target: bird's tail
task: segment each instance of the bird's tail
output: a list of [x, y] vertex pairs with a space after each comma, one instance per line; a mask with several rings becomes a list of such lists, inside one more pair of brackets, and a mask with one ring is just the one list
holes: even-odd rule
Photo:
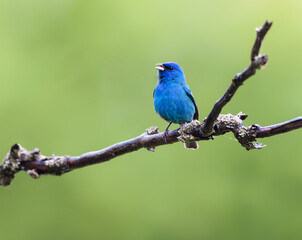
[[198, 141], [194, 141], [192, 142], [188, 142], [184, 143], [184, 147], [188, 149], [195, 150], [199, 148], [199, 146], [197, 142]]

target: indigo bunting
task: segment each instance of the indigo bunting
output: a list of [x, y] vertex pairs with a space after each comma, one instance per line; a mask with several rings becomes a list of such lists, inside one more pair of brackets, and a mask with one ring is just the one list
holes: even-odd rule
[[[186, 83], [185, 77], [183, 72], [180, 66], [176, 63], [172, 62], [167, 62], [169, 63], [157, 64], [156, 68], [158, 71], [158, 80], [157, 85], [153, 93], [155, 111], [164, 119], [170, 123], [165, 130], [165, 139], [168, 129], [172, 123], [177, 123], [181, 125], [185, 123], [190, 123], [194, 119], [198, 120], [199, 114], [198, 108], [195, 101], [191, 91], [189, 87]], [[195, 142], [188, 142], [184, 144], [186, 148], [194, 149], [198, 149], [198, 144], [195, 140]]]

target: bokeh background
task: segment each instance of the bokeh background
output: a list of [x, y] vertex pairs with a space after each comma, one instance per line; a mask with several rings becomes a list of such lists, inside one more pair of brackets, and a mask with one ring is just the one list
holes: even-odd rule
[[[0, 153], [3, 158], [12, 144], [18, 142], [28, 149], [38, 148], [46, 155], [77, 155], [104, 147], [140, 135], [146, 128], [156, 125], [163, 131], [167, 124], [154, 112], [152, 94], [156, 81], [155, 62], [176, 61], [182, 66], [203, 118], [208, 114], [214, 103], [225, 91], [234, 75], [249, 65], [249, 54], [255, 38], [254, 29], [268, 20], [275, 22], [265, 41], [261, 52], [269, 54], [269, 65], [247, 81], [222, 112], [235, 114], [241, 111], [250, 114], [245, 125], [256, 124], [267, 125], [284, 121], [301, 115], [302, 65], [302, 4], [300, 0], [279, 1], [247, 0], [180, 1], [176, 0], [131, 1], [29, 0], [0, 0], [0, 109], [1, 115], [0, 136]], [[130, 239], [163, 240], [192, 239], [220, 240], [279, 239], [302, 239], [302, 166], [301, 129], [290, 133], [260, 140], [268, 146], [260, 151], [245, 151], [231, 135], [217, 137], [214, 141], [202, 142], [198, 151], [186, 151], [181, 143], [157, 148], [154, 153], [143, 150], [120, 157], [109, 162], [76, 170], [60, 177], [43, 176], [38, 180], [31, 179], [23, 172], [18, 174], [11, 186], [0, 189], [0, 239]]]

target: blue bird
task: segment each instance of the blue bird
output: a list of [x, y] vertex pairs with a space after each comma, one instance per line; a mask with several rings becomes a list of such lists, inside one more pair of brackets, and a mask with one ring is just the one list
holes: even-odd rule
[[[155, 111], [164, 119], [170, 123], [165, 130], [165, 138], [169, 128], [172, 123], [182, 124], [189, 123], [194, 119], [198, 120], [199, 116], [199, 111], [191, 91], [189, 87], [186, 83], [185, 77], [183, 72], [180, 66], [176, 63], [172, 62], [167, 63], [159, 64], [158, 63], [156, 68], [158, 71], [158, 80], [157, 85], [153, 93]], [[198, 148], [198, 142], [189, 142], [184, 144], [186, 148], [194, 149]]]

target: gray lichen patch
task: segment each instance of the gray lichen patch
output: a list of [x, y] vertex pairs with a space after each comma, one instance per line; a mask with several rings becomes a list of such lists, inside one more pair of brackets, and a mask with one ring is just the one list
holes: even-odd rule
[[20, 168], [20, 163], [19, 159], [15, 158], [12, 158], [10, 154], [8, 154], [4, 160], [2, 166], [2, 168], [10, 171], [13, 173], [17, 172]]
[[243, 124], [243, 122], [240, 117], [241, 116], [240, 114], [242, 113], [239, 113], [239, 115], [226, 114], [222, 114], [218, 116], [217, 120], [215, 121], [214, 125], [222, 125], [227, 128], [232, 129]]
[[49, 168], [49, 173], [56, 175], [60, 175], [64, 173], [69, 171], [69, 166], [67, 162], [66, 157], [59, 156], [53, 155], [52, 156], [52, 157], [47, 159], [47, 160], [42, 161], [46, 164], [45, 165]]
[[30, 169], [32, 170], [27, 170], [27, 174], [33, 178], [36, 179], [38, 179], [40, 176], [36, 170], [34, 169]]
[[214, 132], [218, 135], [224, 134], [224, 133], [232, 131], [237, 128], [243, 125], [243, 120], [247, 118], [247, 114], [241, 112], [236, 115], [228, 114], [220, 114], [216, 120], [215, 121], [213, 126]]
[[187, 134], [191, 132], [192, 130], [193, 129], [199, 125], [200, 125], [200, 122], [197, 120], [193, 120], [193, 121], [189, 123], [185, 123], [181, 125], [179, 130], [179, 134], [183, 134], [187, 133]]
[[149, 150], [147, 151], [155, 152], [155, 147], [150, 147], [145, 149]]
[[194, 138], [194, 136], [187, 134], [183, 134], [179, 136], [178, 135], [177, 139], [182, 142], [184, 143], [189, 142], [193, 142], [197, 140]]
[[153, 135], [159, 133], [159, 128], [155, 126], [152, 126], [147, 129], [146, 130], [147, 134], [149, 135]]
[[240, 112], [235, 116], [242, 120], [244, 120], [249, 116], [247, 114]]
[[228, 114], [220, 114], [214, 123], [214, 127], [213, 127], [217, 135], [223, 134], [227, 132], [233, 132], [239, 143], [248, 150], [257, 149], [261, 149], [266, 146], [262, 144], [257, 142], [256, 141], [257, 132], [259, 127], [258, 125], [253, 125], [249, 127], [245, 127], [242, 121], [246, 119], [248, 115], [244, 113], [240, 112], [236, 115]]
[[256, 142], [255, 135], [256, 137], [257, 125], [253, 125], [249, 127], [241, 126], [237, 129], [236, 130], [235, 135], [237, 139], [243, 147], [245, 147], [246, 150], [261, 149], [265, 147], [266, 145], [261, 144], [263, 143]]
[[12, 146], [10, 150], [7, 154], [2, 164], [1, 166], [0, 164], [0, 185], [5, 186], [9, 185], [13, 179], [14, 178], [14, 174], [18, 172], [20, 169], [20, 159], [21, 155], [24, 151], [24, 147], [23, 149], [22, 146], [18, 144], [16, 144]]
[[190, 134], [193, 129], [199, 125], [200, 125], [200, 122], [197, 120], [193, 120], [193, 121], [189, 123], [185, 123], [180, 126], [179, 132], [180, 136], [177, 137], [178, 140], [185, 143], [186, 142], [192, 142], [197, 140]]

